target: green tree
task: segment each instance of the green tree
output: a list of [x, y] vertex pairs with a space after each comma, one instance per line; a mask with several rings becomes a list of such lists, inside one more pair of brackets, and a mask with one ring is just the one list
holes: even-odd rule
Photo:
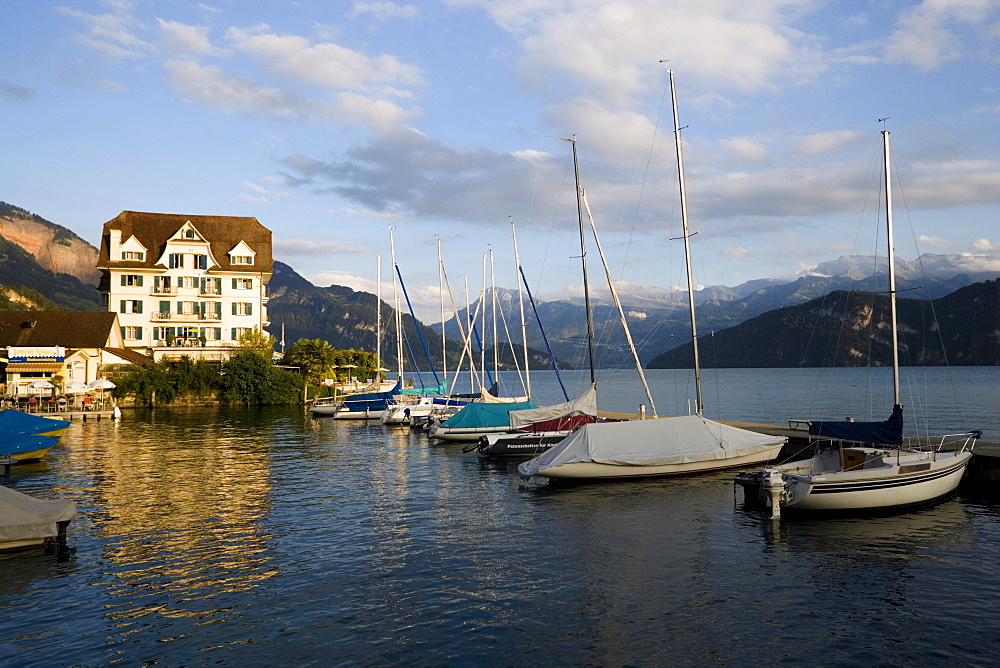
[[320, 382], [324, 378], [333, 376], [337, 358], [337, 352], [327, 341], [320, 339], [307, 339], [303, 338], [292, 344], [285, 353], [283, 360], [285, 364], [300, 367], [305, 375], [316, 383]]
[[222, 368], [221, 399], [224, 403], [250, 405], [269, 405], [297, 403], [299, 399], [300, 375], [275, 366], [270, 359], [270, 353], [263, 353], [248, 347], [235, 352]]
[[275, 337], [255, 326], [253, 329], [239, 337], [238, 343], [242, 348], [252, 350], [267, 355], [269, 359], [273, 354], [276, 341]]

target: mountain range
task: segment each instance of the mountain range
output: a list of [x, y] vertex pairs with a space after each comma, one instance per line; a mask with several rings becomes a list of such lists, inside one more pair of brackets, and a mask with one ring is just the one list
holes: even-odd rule
[[[699, 334], [713, 336], [715, 350], [727, 349], [711, 360], [701, 359], [708, 366], [777, 366], [848, 363], [848, 359], [830, 355], [813, 357], [801, 345], [806, 326], [821, 321], [827, 329], [832, 323], [817, 318], [835, 302], [848, 309], [856, 306], [846, 294], [884, 292], [886, 258], [846, 256], [824, 263], [793, 281], [758, 279], [734, 287], [712, 286], [695, 292]], [[33, 309], [98, 310], [96, 249], [71, 231], [15, 206], [0, 202], [0, 309]], [[323, 338], [338, 348], [376, 350], [377, 297], [342, 286], [316, 287], [286, 264], [277, 261], [268, 290], [271, 333], [290, 344], [300, 338]], [[992, 286], [1000, 272], [967, 272], [965, 256], [927, 254], [912, 262], [897, 261], [897, 291], [914, 298], [899, 301], [934, 304], [940, 318], [944, 312], [951, 322], [966, 321], [975, 326], [954, 333], [959, 340], [975, 331], [994, 343], [1000, 327], [980, 332], [988, 314], [1000, 314], [1000, 307], [987, 287], [966, 291], [977, 285]], [[622, 306], [641, 364], [652, 366], [690, 365], [690, 319], [686, 292], [665, 290], [640, 296], [622, 293]], [[582, 300], [559, 300], [531, 303], [524, 298], [530, 364], [535, 368], [550, 368], [548, 349], [562, 368], [587, 366], [586, 317]], [[616, 306], [594, 289], [593, 308], [595, 363], [603, 368], [634, 365]], [[520, 342], [520, 307], [516, 290], [498, 289], [485, 297], [484, 304], [491, 313], [494, 299], [502, 320], [497, 326], [501, 366], [509, 366], [522, 357]], [[428, 326], [402, 314], [404, 358], [413, 359], [418, 368], [429, 369], [428, 356], [440, 368], [441, 346], [440, 325]], [[393, 309], [381, 302], [383, 365], [395, 369], [397, 349]], [[990, 346], [963, 345], [950, 362], [964, 364], [998, 364]], [[455, 316], [445, 323], [449, 364], [457, 364], [464, 346]], [[752, 356], [736, 355], [735, 336], [754, 341]], [[901, 317], [901, 322], [928, 341], [932, 331]], [[906, 305], [901, 311], [921, 322], [924, 307]], [[481, 319], [473, 340], [492, 339], [492, 331], [483, 333]], [[469, 314], [462, 308], [456, 317], [466, 323]], [[940, 358], [923, 354], [928, 363], [939, 363]], [[880, 315], [876, 299], [873, 313]], [[477, 313], [476, 302], [468, 310]], [[735, 347], [720, 346], [722, 340]]]

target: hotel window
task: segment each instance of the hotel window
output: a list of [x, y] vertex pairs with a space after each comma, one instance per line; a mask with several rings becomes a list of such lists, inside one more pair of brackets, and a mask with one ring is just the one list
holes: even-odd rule
[[252, 303], [246, 302], [234, 302], [232, 306], [232, 315], [252, 315]]
[[253, 279], [245, 278], [232, 278], [232, 286], [234, 289], [247, 290], [251, 290], [253, 287]]
[[222, 337], [222, 328], [218, 327], [207, 327], [203, 330], [207, 341], [220, 341]]
[[183, 302], [179, 301], [177, 304], [177, 314], [182, 315], [192, 315], [196, 313], [197, 302]]
[[231, 256], [231, 264], [249, 265], [253, 265], [253, 256], [237, 256], [233, 255], [235, 256]]
[[208, 261], [208, 255], [195, 255], [193, 256], [195, 268], [204, 270], [207, 269]]
[[120, 300], [120, 313], [136, 313], [141, 314], [143, 311], [142, 304], [143, 304], [142, 300]]
[[143, 276], [139, 275], [133, 275], [123, 274], [121, 277], [121, 286], [126, 287], [143, 287]]
[[122, 326], [121, 329], [123, 338], [126, 340], [133, 341], [141, 340], [142, 336], [142, 326]]
[[110, 303], [110, 295], [107, 293], [101, 293], [101, 306], [104, 307], [108, 307]]
[[168, 257], [168, 268], [184, 268], [184, 255], [179, 253], [171, 253]]
[[231, 331], [232, 337], [232, 341], [237, 342], [242, 338], [246, 336], [252, 331], [251, 328], [235, 327]]
[[134, 251], [122, 251], [122, 261], [144, 261], [144, 252]]

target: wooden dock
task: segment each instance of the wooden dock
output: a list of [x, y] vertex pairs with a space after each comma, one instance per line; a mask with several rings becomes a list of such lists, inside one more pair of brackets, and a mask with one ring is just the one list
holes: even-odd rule
[[70, 421], [79, 420], [111, 420], [114, 416], [114, 409], [108, 410], [67, 411], [49, 413], [45, 412], [31, 414], [52, 419], [58, 419]]

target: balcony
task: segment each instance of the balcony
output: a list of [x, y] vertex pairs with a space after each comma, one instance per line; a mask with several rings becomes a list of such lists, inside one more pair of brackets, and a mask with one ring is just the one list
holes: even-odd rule
[[220, 313], [182, 313], [160, 312], [154, 312], [150, 314], [150, 320], [154, 322], [168, 321], [183, 322], [204, 322], [209, 321], [214, 322], [221, 321], [222, 317]]
[[199, 289], [199, 296], [218, 296], [222, 294], [221, 288], [213, 287], [207, 287]]
[[154, 286], [151, 290], [151, 295], [177, 295], [177, 290], [176, 286]]

